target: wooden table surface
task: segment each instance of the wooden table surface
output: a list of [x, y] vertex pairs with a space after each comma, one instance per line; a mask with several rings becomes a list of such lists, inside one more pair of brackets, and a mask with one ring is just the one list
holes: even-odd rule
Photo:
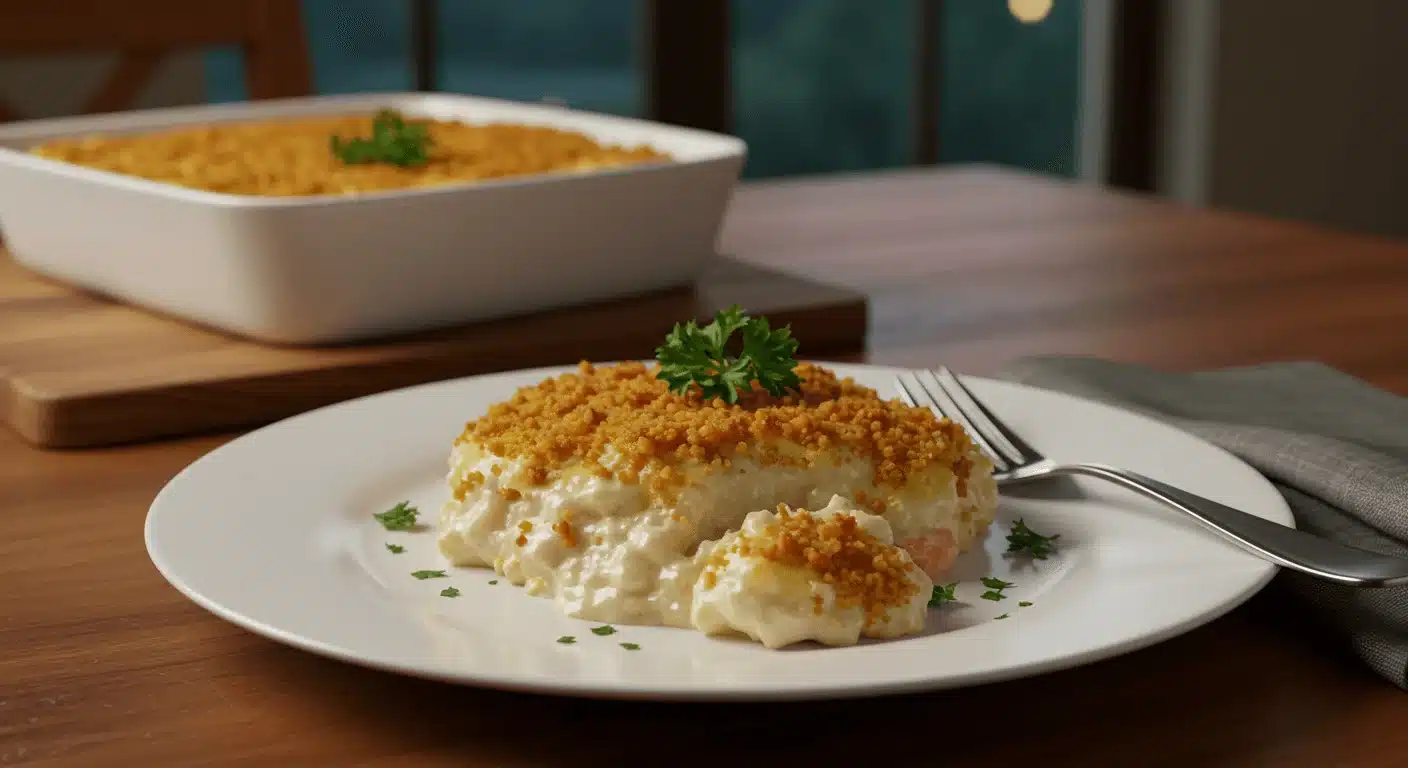
[[[407, 765], [480, 766], [775, 762], [1018, 765], [1408, 766], [1408, 697], [1364, 668], [1274, 585], [1224, 618], [1153, 648], [1062, 673], [972, 689], [871, 701], [762, 706], [659, 705], [565, 700], [490, 692], [406, 679], [325, 660], [258, 638], [206, 614], [166, 585], [143, 554], [142, 526], [147, 504], [172, 475], [228, 436], [70, 453], [40, 453], [5, 432], [0, 446], [0, 765]], [[889, 363], [948, 363], [979, 374], [1021, 353], [1086, 353], [1183, 369], [1294, 358], [1323, 360], [1399, 393], [1408, 393], [1408, 247], [1258, 219], [1196, 211], [981, 168], [747, 186], [737, 196], [724, 247], [756, 262], [863, 289], [872, 297], [872, 359]]]

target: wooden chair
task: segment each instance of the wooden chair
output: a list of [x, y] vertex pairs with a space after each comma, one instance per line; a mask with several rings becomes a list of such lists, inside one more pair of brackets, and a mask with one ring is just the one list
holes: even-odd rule
[[[118, 111], [131, 108], [166, 56], [178, 50], [234, 44], [244, 52], [246, 84], [251, 99], [304, 96], [312, 91], [308, 49], [297, 0], [41, 0], [0, 0], [0, 55], [40, 55], [115, 50], [121, 54], [117, 65], [82, 107], [85, 114]], [[19, 115], [0, 101], [0, 122], [19, 119]]]

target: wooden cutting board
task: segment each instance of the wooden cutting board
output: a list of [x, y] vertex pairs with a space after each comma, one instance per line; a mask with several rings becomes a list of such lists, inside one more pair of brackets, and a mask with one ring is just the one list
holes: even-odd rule
[[41, 447], [69, 449], [255, 426], [337, 401], [414, 384], [472, 374], [579, 361], [648, 358], [675, 321], [706, 316], [735, 302], [780, 324], [791, 323], [806, 356], [850, 356], [864, 351], [868, 304], [862, 295], [789, 277], [729, 259], [717, 258], [694, 287], [367, 344], [316, 348], [273, 347], [203, 329], [55, 283], [19, 267], [0, 250], [0, 416], [25, 439]]

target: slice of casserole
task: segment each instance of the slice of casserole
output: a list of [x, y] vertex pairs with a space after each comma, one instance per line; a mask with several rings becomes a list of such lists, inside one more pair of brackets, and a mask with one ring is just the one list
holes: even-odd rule
[[738, 530], [750, 512], [786, 507], [820, 510], [836, 496], [884, 520], [893, 539], [931, 579], [945, 573], [957, 555], [982, 538], [992, 520], [998, 499], [991, 466], [958, 425], [937, 418], [931, 411], [880, 398], [876, 392], [813, 364], [799, 364], [800, 392], [780, 398], [756, 390], [734, 405], [669, 392], [654, 366], [632, 363], [599, 367], [584, 363], [577, 370], [522, 389], [465, 427], [451, 454], [448, 480], [452, 496], [439, 517], [439, 549], [456, 565], [489, 566], [534, 593], [552, 597], [569, 615], [601, 621], [690, 626], [694, 586], [706, 564], [698, 555], [702, 544]]

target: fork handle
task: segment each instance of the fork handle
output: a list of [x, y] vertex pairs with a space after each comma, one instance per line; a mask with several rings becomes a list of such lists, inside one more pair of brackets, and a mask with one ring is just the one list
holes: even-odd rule
[[1058, 464], [1050, 469], [1050, 474], [1070, 474], [1090, 476], [1108, 480], [1186, 514], [1239, 547], [1279, 565], [1337, 583], [1360, 587], [1384, 587], [1408, 583], [1408, 560], [1379, 554], [1347, 546], [1292, 528], [1268, 521], [1133, 472], [1101, 464]]

